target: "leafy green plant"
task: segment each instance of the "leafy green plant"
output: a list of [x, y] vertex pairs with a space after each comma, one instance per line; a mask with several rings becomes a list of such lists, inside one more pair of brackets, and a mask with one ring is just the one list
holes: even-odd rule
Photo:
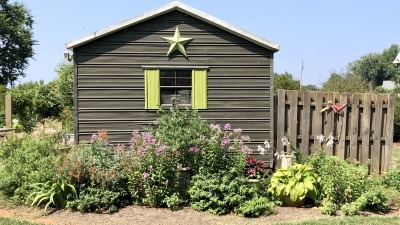
[[32, 189], [31, 193], [28, 197], [28, 202], [31, 201], [31, 206], [35, 205], [39, 206], [45, 203], [44, 211], [46, 211], [49, 206], [53, 206], [57, 208], [66, 208], [67, 201], [75, 199], [77, 197], [77, 193], [75, 188], [73, 185], [69, 184], [63, 179], [58, 179], [56, 182], [48, 181], [44, 183], [36, 183], [31, 185]]
[[92, 136], [92, 142], [87, 144], [84, 143], [74, 146], [64, 159], [61, 166], [58, 170], [66, 176], [77, 189], [78, 197], [68, 206], [77, 210], [88, 211], [94, 211], [98, 212], [105, 211], [113, 211], [117, 208], [127, 205], [131, 202], [131, 198], [128, 186], [128, 178], [121, 161], [125, 158], [127, 152], [122, 145], [113, 146], [108, 143], [108, 133], [104, 130]]
[[236, 213], [241, 214], [246, 217], [257, 217], [261, 215], [267, 215], [272, 214], [274, 205], [268, 198], [264, 197], [255, 197], [242, 203], [236, 208], [234, 210]]
[[127, 172], [129, 190], [134, 202], [153, 206], [165, 206], [166, 202], [171, 202], [171, 197], [175, 195], [177, 191], [178, 178], [176, 150], [170, 148], [162, 142], [154, 137], [150, 132], [140, 132], [136, 129], [132, 135], [130, 150], [129, 155], [124, 156], [123, 163], [124, 167]]
[[[200, 211], [208, 211], [214, 214], [225, 214], [231, 211], [235, 211], [236, 208], [242, 205], [241, 212], [246, 211], [242, 208], [246, 206], [242, 204], [250, 204], [252, 203], [244, 203], [261, 194], [256, 187], [247, 185], [247, 178], [240, 174], [234, 171], [230, 172], [224, 172], [212, 174], [210, 173], [200, 173], [194, 176], [192, 180], [192, 185], [189, 191], [191, 202], [191, 207]], [[257, 210], [254, 211], [262, 213]]]
[[386, 186], [390, 187], [394, 187], [395, 188], [399, 191], [400, 191], [400, 168], [396, 168], [392, 170], [390, 170], [388, 171], [381, 176], [381, 183]]
[[[323, 207], [329, 208], [332, 206], [340, 207], [344, 204], [353, 202], [365, 192], [371, 186], [371, 181], [368, 177], [368, 167], [350, 163], [348, 161], [342, 160], [334, 156], [327, 156], [322, 150], [314, 153], [309, 157], [308, 161], [312, 166], [320, 177], [321, 195], [317, 198], [317, 202], [321, 202]], [[329, 213], [334, 211], [329, 209]], [[325, 205], [325, 203], [329, 203], [329, 205]]]
[[276, 171], [271, 178], [270, 182], [270, 186], [268, 189], [269, 192], [279, 197], [284, 196], [289, 196], [291, 201], [296, 202], [296, 201], [304, 199], [306, 196], [314, 200], [316, 199], [319, 193], [318, 188], [318, 183], [320, 179], [311, 166], [303, 164], [295, 164], [287, 168], [281, 168]]
[[81, 212], [92, 212], [101, 213], [106, 212], [111, 213], [116, 212], [121, 205], [121, 192], [109, 190], [102, 187], [88, 187], [79, 192], [79, 197], [74, 200], [67, 203], [68, 208], [76, 209]]
[[52, 138], [48, 136], [39, 138], [29, 134], [25, 134], [21, 136], [11, 134], [0, 140], [0, 164], [2, 165], [0, 168], [0, 191], [7, 197], [18, 203], [24, 204], [30, 192], [30, 185], [34, 183], [43, 183], [53, 180], [56, 173], [55, 164], [60, 157], [60, 153], [55, 144]]
[[175, 193], [170, 196], [168, 196], [163, 200], [169, 209], [173, 210], [177, 210], [179, 207], [180, 202], [179, 199], [179, 194], [177, 193]]

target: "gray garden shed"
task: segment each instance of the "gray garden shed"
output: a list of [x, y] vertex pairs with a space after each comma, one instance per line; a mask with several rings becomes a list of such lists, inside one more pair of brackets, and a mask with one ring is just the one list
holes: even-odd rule
[[[157, 108], [168, 107], [171, 103], [171, 97], [178, 97], [183, 105], [199, 111], [203, 118], [220, 124], [231, 123], [233, 128], [240, 128], [251, 138], [253, 147], [263, 143], [265, 139], [273, 140], [273, 56], [279, 49], [278, 45], [240, 29], [180, 2], [173, 2], [165, 6], [112, 26], [102, 29], [82, 38], [67, 43], [66, 47], [73, 52], [74, 72], [74, 99], [75, 141], [90, 140], [92, 134], [106, 128], [112, 142], [129, 143], [132, 129], [139, 129], [157, 119]], [[270, 156], [266, 155], [264, 159], [268, 162]]]

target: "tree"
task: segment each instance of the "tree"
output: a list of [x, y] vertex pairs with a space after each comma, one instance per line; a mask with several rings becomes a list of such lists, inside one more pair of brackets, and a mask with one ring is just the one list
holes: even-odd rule
[[61, 121], [65, 130], [69, 131], [73, 130], [73, 80], [74, 76], [73, 69], [73, 64], [69, 62], [63, 62], [58, 65], [56, 69], [58, 76], [55, 80], [56, 89], [59, 96], [60, 101], [63, 106], [62, 113], [58, 116]]
[[333, 72], [330, 77], [322, 86], [322, 91], [333, 92], [349, 92], [351, 93], [356, 92], [363, 93], [368, 91], [369, 90], [368, 86], [368, 82], [361, 77], [360, 75], [349, 73], [344, 73], [344, 74]]
[[300, 87], [300, 81], [298, 80], [293, 79], [293, 77], [291, 73], [285, 72], [286, 73], [279, 74], [275, 73], [274, 78], [274, 91], [275, 95], [277, 93], [279, 89], [290, 90], [298, 90]]
[[301, 88], [302, 91], [320, 91], [320, 88], [315, 85], [311, 84], [307, 84], [309, 85], [303, 85]]
[[56, 118], [60, 115], [62, 108], [59, 99], [55, 93], [56, 91], [54, 82], [46, 85], [43, 81], [35, 82], [30, 82], [24, 83], [12, 88], [11, 90], [13, 113], [18, 119], [23, 128], [23, 130], [28, 132], [32, 130], [35, 126], [37, 122], [41, 122], [41, 133], [45, 132], [44, 131], [44, 127], [45, 119], [52, 118]]
[[348, 71], [351, 73], [356, 74], [368, 81], [370, 86], [370, 90], [372, 90], [377, 86], [382, 85], [384, 80], [391, 80], [397, 77], [398, 71], [392, 62], [398, 54], [400, 49], [398, 45], [394, 44], [387, 49], [383, 49], [385, 50], [381, 53], [373, 53], [362, 56], [360, 59], [355, 61], [348, 64]]
[[8, 0], [0, 0], [0, 84], [5, 85], [12, 84], [20, 77], [24, 77], [25, 75], [24, 71], [28, 64], [28, 59], [33, 57], [34, 52], [33, 47], [36, 42], [33, 38], [32, 27], [34, 21], [27, 8], [22, 4], [17, 2], [13, 3], [9, 3]]

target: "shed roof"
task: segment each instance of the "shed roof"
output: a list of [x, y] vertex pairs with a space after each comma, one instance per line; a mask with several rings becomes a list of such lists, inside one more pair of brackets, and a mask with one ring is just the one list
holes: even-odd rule
[[274, 52], [279, 51], [279, 45], [271, 42], [270, 41], [252, 34], [246, 31], [239, 28], [233, 26], [221, 20], [196, 9], [182, 3], [178, 1], [174, 1], [164, 6], [154, 10], [145, 13], [136, 17], [129, 19], [117, 24], [99, 30], [86, 36], [76, 40], [66, 43], [66, 48], [70, 50], [90, 42], [118, 31], [133, 25], [138, 24], [145, 21], [170, 12], [176, 10], [187, 14], [205, 22], [211, 24], [235, 35], [245, 39], [258, 45], [268, 49]]

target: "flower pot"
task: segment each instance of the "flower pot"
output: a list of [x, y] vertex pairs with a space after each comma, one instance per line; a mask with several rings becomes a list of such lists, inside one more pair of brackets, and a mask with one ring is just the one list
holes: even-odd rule
[[249, 185], [257, 187], [259, 189], [261, 188], [261, 184], [260, 180], [256, 179], [248, 179], [248, 183]]
[[282, 195], [281, 197], [280, 195], [280, 200], [281, 200], [284, 206], [293, 207], [300, 207], [304, 206], [306, 199], [306, 197], [301, 200], [299, 199], [295, 200], [297, 201], [293, 201], [289, 198], [291, 197], [287, 195]]

